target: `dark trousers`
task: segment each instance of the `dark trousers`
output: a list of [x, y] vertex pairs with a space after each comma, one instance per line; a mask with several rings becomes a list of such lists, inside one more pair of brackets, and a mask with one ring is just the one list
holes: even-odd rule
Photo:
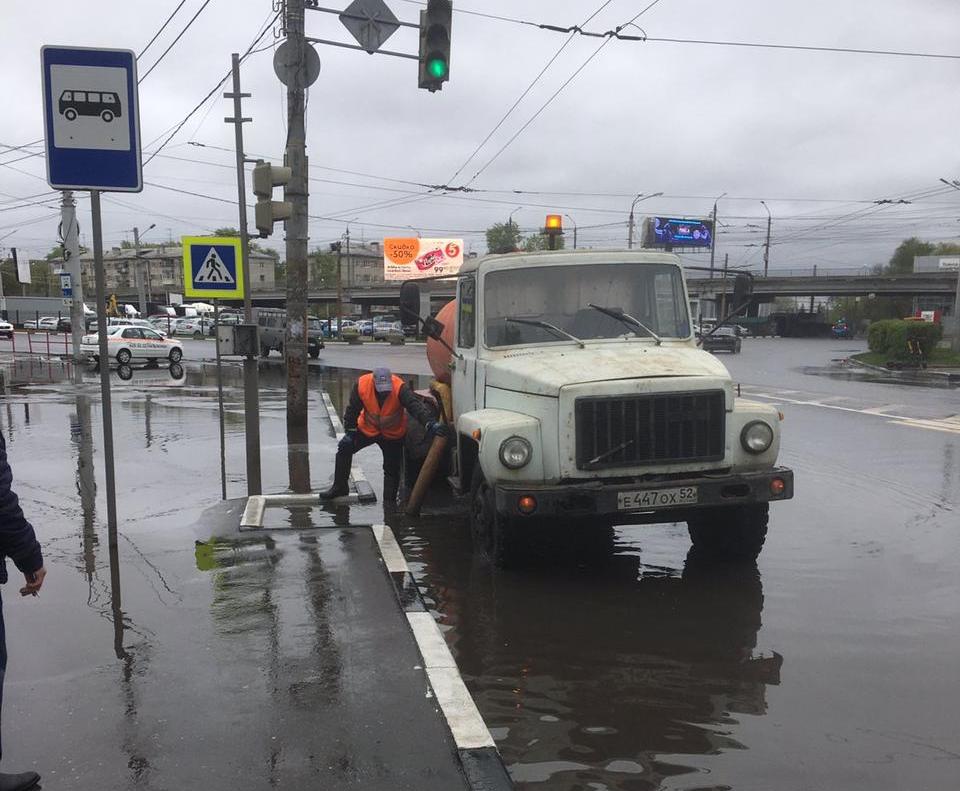
[[[3, 685], [7, 660], [7, 654], [5, 640], [5, 628], [2, 610], [2, 601], [0, 601], [0, 709], [2, 709]], [[2, 742], [0, 742], [0, 758], [2, 758]]]
[[387, 439], [380, 436], [371, 438], [358, 431], [354, 437], [353, 450], [338, 450], [337, 456], [351, 461], [354, 453], [373, 444], [380, 446], [383, 457], [383, 470], [384, 478], [392, 478], [399, 481], [400, 472], [403, 456], [403, 439]]

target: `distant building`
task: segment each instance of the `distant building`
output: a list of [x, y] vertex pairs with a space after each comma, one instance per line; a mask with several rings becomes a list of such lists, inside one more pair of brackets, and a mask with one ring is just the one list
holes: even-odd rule
[[[917, 273], [930, 272], [960, 271], [960, 254], [948, 254], [944, 255], [922, 256], [914, 256], [913, 272]], [[950, 321], [945, 321], [945, 328], [953, 323], [954, 298], [950, 296], [920, 296], [914, 298], [914, 311], [939, 311], [945, 319], [949, 317]]]
[[[145, 277], [149, 276], [148, 291], [154, 296], [183, 292], [183, 254], [181, 245], [163, 245], [156, 247], [142, 247], [140, 258]], [[132, 248], [114, 248], [104, 253], [104, 267], [107, 293], [134, 295], [137, 289], [136, 268], [137, 259]], [[250, 287], [252, 291], [270, 291], [276, 288], [276, 259], [266, 254], [254, 251], [250, 255]], [[81, 254], [82, 277], [88, 294], [93, 286], [95, 277], [92, 251]]]
[[381, 285], [385, 283], [384, 274], [384, 263], [382, 247], [379, 242], [359, 243], [352, 240], [348, 256], [346, 244], [343, 245], [342, 278], [345, 285], [352, 285], [360, 287]]

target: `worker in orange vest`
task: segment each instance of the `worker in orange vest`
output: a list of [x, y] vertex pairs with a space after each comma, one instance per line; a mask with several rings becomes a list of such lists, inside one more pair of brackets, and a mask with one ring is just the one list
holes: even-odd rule
[[446, 424], [434, 420], [433, 415], [401, 378], [392, 374], [389, 369], [381, 367], [359, 377], [352, 389], [349, 402], [344, 414], [345, 434], [338, 444], [334, 480], [331, 487], [320, 493], [321, 500], [346, 496], [349, 492], [349, 477], [354, 453], [373, 444], [378, 444], [383, 454], [384, 506], [387, 510], [396, 506], [403, 452], [403, 441], [407, 427], [407, 412], [426, 427], [430, 436], [448, 436], [450, 430]]

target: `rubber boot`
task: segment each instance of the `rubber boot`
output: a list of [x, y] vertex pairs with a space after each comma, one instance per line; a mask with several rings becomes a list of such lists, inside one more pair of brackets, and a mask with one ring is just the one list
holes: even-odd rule
[[329, 488], [319, 493], [319, 498], [326, 500], [346, 496], [349, 492], [349, 479], [352, 463], [352, 454], [346, 454], [338, 452], [335, 459], [335, 471], [333, 483]]
[[395, 476], [391, 476], [385, 475], [383, 486], [383, 507], [385, 512], [393, 512], [397, 510], [397, 499], [399, 487], [399, 478]]

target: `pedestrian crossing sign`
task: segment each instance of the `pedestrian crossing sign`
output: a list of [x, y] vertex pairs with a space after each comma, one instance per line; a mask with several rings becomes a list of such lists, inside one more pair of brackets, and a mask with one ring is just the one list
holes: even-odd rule
[[183, 237], [184, 290], [185, 296], [212, 299], [239, 299], [244, 297], [244, 289], [241, 242], [239, 238], [225, 237]]

